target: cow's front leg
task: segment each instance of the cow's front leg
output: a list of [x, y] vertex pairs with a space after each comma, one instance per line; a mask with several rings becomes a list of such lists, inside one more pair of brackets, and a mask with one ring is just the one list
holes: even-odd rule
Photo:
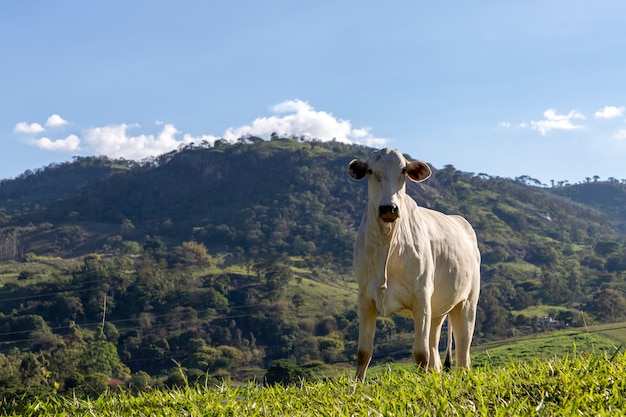
[[359, 336], [357, 358], [357, 367], [356, 378], [363, 383], [365, 379], [367, 368], [371, 360], [373, 351], [373, 344], [376, 327], [377, 309], [373, 300], [367, 298], [360, 293], [358, 303], [359, 327]]
[[415, 332], [415, 336], [413, 346], [413, 356], [416, 363], [420, 369], [425, 371], [429, 364], [430, 354], [429, 344], [430, 334], [431, 315], [430, 302], [427, 300], [423, 300], [414, 308], [413, 313]]
[[429, 333], [430, 331], [430, 337], [429, 346], [430, 352], [429, 363], [429, 367], [434, 369], [440, 371], [442, 367], [441, 360], [439, 352], [439, 343], [441, 335], [441, 329], [443, 321], [446, 317], [445, 314], [444, 316], [434, 317], [432, 318]]

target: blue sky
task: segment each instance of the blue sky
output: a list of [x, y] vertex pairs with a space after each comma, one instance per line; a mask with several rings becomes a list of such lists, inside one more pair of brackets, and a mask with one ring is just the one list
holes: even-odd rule
[[550, 180], [579, 182], [591, 177], [626, 179], [626, 3], [621, 0], [499, 2], [478, 0], [473, 2], [369, 1], [158, 1], [38, 1], [0, 2], [0, 178], [8, 178], [80, 155], [104, 155], [138, 160], [172, 150], [183, 143], [233, 139], [248, 133], [268, 138], [274, 132], [396, 148], [439, 169], [448, 163], [464, 171], [514, 178], [525, 174], [549, 185]]

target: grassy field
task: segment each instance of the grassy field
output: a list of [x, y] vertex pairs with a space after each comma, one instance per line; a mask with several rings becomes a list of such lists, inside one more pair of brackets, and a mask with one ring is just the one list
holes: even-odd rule
[[599, 325], [589, 327], [588, 331], [591, 333], [597, 333], [611, 338], [620, 344], [626, 345], [626, 322], [621, 322], [619, 323], [615, 323]]
[[[7, 402], [0, 398], [0, 416], [267, 416], [300, 415], [304, 416], [403, 415], [447, 416], [470, 415], [508, 416], [517, 415], [539, 416], [562, 415], [626, 415], [626, 348], [626, 322], [594, 326], [584, 329], [552, 331], [524, 337], [480, 344], [473, 347], [473, 367], [470, 372], [458, 371], [443, 374], [418, 372], [412, 361], [371, 367], [366, 384], [358, 384], [351, 378], [354, 370], [351, 366], [342, 377], [324, 381], [302, 383], [298, 385], [266, 387], [251, 383], [244, 386], [225, 383], [221, 386], [207, 385], [168, 390], [155, 390], [137, 394], [125, 392], [109, 392], [99, 397], [90, 399], [71, 396], [51, 396], [31, 397]], [[311, 279], [312, 270], [297, 270], [287, 289], [289, 296], [299, 293], [306, 299], [299, 317], [315, 316], [320, 311], [336, 312], [355, 302], [356, 284], [352, 282]], [[38, 262], [24, 265], [6, 264], [0, 271], [5, 282], [21, 285], [30, 281], [16, 279], [21, 271], [31, 272], [39, 279], [51, 276], [61, 268], [54, 263]], [[541, 306], [527, 314], [552, 313], [552, 306]], [[238, 266], [233, 272], [246, 274], [245, 268]]]
[[590, 353], [600, 355], [612, 355], [621, 348], [623, 342], [616, 337], [611, 336], [610, 329], [604, 330], [597, 329], [592, 331], [576, 330], [566, 330], [542, 333], [535, 336], [516, 339], [509, 339], [482, 344], [473, 348], [472, 360], [475, 365], [483, 365], [500, 366], [507, 365], [513, 362], [529, 362], [535, 360], [548, 360], [566, 355], [570, 355], [579, 352]]
[[336, 379], [285, 386], [264, 386], [252, 383], [243, 386], [230, 384], [191, 386], [182, 389], [156, 390], [135, 394], [114, 391], [92, 399], [69, 396], [51, 396], [0, 403], [0, 416], [281, 416], [400, 416], [411, 415], [434, 416], [535, 416], [589, 415], [606, 416], [626, 415], [626, 354], [622, 343], [626, 340], [626, 322], [592, 327], [580, 331], [566, 330], [544, 333], [534, 336], [479, 345], [474, 349], [472, 370], [443, 373], [421, 373], [409, 362], [372, 367], [365, 385], [351, 379], [353, 369]]
[[557, 359], [512, 363], [505, 367], [481, 366], [471, 370], [446, 373], [421, 373], [391, 366], [362, 385], [347, 377], [332, 381], [307, 382], [298, 385], [265, 387], [252, 384], [245, 386], [199, 386], [167, 391], [155, 391], [134, 395], [123, 393], [108, 393], [93, 399], [81, 399], [73, 397], [52, 397], [4, 403], [0, 415], [7, 416], [349, 416], [533, 416], [592, 415], [605, 416], [626, 415], [626, 357], [623, 353], [610, 356], [573, 354]]
[[538, 305], [529, 307], [523, 310], [514, 310], [510, 312], [515, 316], [520, 315], [531, 318], [536, 317], [540, 317], [549, 316], [553, 317], [560, 312], [567, 311], [567, 307], [562, 306]]
[[329, 315], [342, 312], [356, 304], [357, 284], [351, 282], [325, 283], [306, 278], [301, 277], [301, 280], [292, 280], [287, 287], [287, 293], [290, 298], [294, 294], [300, 294], [304, 301], [299, 312], [299, 317], [312, 317], [319, 316], [320, 312], [324, 312]]

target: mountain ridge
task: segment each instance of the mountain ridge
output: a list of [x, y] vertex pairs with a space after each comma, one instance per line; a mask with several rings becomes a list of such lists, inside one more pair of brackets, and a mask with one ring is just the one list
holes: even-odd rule
[[[116, 224], [129, 220], [140, 232], [179, 239], [194, 237], [192, 231], [220, 224], [234, 226], [229, 218], [253, 219], [262, 230], [262, 220], [276, 223], [276, 218], [290, 218], [315, 214], [307, 205], [323, 203], [322, 215], [332, 217], [351, 229], [357, 228], [366, 195], [364, 186], [349, 179], [344, 168], [352, 157], [366, 158], [372, 149], [360, 146], [331, 143], [300, 142], [283, 139], [279, 140], [223, 145], [213, 148], [190, 148], [164, 155], [144, 165], [135, 162], [103, 158], [75, 158], [74, 162], [52, 166], [21, 178], [0, 183], [0, 209], [7, 225], [29, 222], [69, 223], [74, 222]], [[610, 224], [613, 233], [622, 234], [626, 229], [626, 188], [625, 184], [596, 182], [552, 188], [538, 188], [515, 180], [464, 173], [451, 166], [441, 169], [433, 169], [435, 175], [422, 184], [407, 183], [408, 192], [421, 205], [445, 212], [472, 216], [472, 208], [462, 201], [476, 187], [491, 189], [492, 195], [484, 198], [481, 204], [494, 204], [501, 192], [507, 193], [504, 201], [518, 198], [528, 202], [544, 200], [548, 206], [585, 215], [604, 225]], [[515, 218], [551, 216], [540, 209], [529, 207], [526, 214], [521, 213], [516, 209], [504, 209], [496, 204], [492, 213], [499, 220], [511, 223]], [[266, 209], [265, 213], [257, 212], [246, 203], [251, 198]], [[602, 200], [603, 190], [614, 192]], [[9, 216], [15, 210], [21, 211], [19, 216]], [[316, 180], [315, 175], [324, 177], [325, 181]]]

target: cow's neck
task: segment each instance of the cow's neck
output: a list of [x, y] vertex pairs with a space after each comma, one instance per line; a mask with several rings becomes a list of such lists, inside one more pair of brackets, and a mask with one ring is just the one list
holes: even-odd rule
[[388, 265], [391, 254], [394, 249], [394, 238], [398, 228], [397, 226], [398, 222], [387, 223], [376, 220], [376, 227], [370, 229], [374, 229], [375, 231], [370, 237], [370, 243], [378, 252], [379, 260], [378, 264], [380, 269], [378, 275], [381, 280], [379, 291], [383, 291], [387, 289], [388, 281]]

